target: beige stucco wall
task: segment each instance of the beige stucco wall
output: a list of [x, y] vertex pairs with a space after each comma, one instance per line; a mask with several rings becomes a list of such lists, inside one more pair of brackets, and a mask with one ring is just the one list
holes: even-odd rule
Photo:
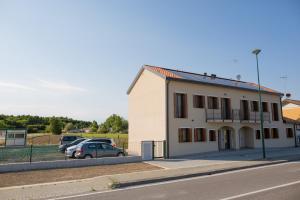
[[[240, 109], [240, 100], [244, 99], [249, 101], [254, 100], [259, 101], [258, 96], [256, 92], [216, 86], [190, 83], [186, 82], [171, 81], [169, 85], [169, 147], [169, 156], [175, 156], [213, 151], [218, 151], [218, 137], [216, 142], [208, 142], [210, 141], [203, 142], [181, 143], [178, 142], [178, 128], [206, 128], [207, 138], [208, 140], [208, 131], [212, 129], [216, 131], [222, 127], [227, 126], [234, 129], [234, 149], [239, 149], [239, 142], [240, 138], [239, 133], [241, 128], [246, 126], [252, 129], [254, 133], [252, 134], [254, 147], [257, 148], [261, 147], [261, 140], [256, 140], [254, 130], [260, 129], [260, 125], [257, 123], [224, 122], [206, 122], [206, 118], [205, 109], [193, 108], [193, 100], [192, 95], [197, 94], [207, 96], [225, 97], [231, 99], [231, 109]], [[269, 110], [271, 114], [271, 103], [278, 103], [279, 113], [279, 121], [265, 122], [263, 127], [278, 128], [279, 132], [279, 139], [266, 139], [265, 141], [266, 147], [279, 147], [294, 146], [294, 138], [287, 138], [285, 130], [286, 127], [292, 127], [291, 125], [283, 124], [280, 103], [281, 100], [279, 96], [268, 94], [262, 94], [262, 100], [268, 102]], [[188, 118], [184, 119], [178, 119], [174, 118], [174, 111], [173, 94], [176, 93], [186, 93], [188, 98]], [[206, 106], [207, 108], [207, 97], [206, 100]], [[219, 108], [220, 106], [220, 99], [219, 101]]]
[[129, 148], [128, 150], [131, 155], [141, 155], [141, 141], [154, 140], [160, 141], [165, 140], [166, 136], [166, 96], [165, 79], [145, 69], [129, 94], [129, 106], [128, 110], [129, 130]]

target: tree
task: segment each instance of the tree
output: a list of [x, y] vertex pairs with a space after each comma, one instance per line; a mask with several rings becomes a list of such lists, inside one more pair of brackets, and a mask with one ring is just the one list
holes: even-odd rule
[[73, 123], [70, 122], [66, 124], [64, 128], [65, 133], [66, 132], [68, 132], [73, 129], [74, 129], [74, 127]]
[[127, 132], [128, 127], [128, 123], [127, 120], [123, 119], [122, 117], [115, 114], [114, 114], [109, 117], [108, 117], [104, 123], [105, 127], [111, 132], [115, 133], [120, 132]]
[[53, 117], [50, 120], [49, 131], [53, 134], [58, 135], [62, 133], [62, 123], [60, 119]]
[[110, 130], [106, 127], [105, 123], [101, 123], [103, 124], [100, 124], [97, 132], [100, 133], [108, 133], [109, 131]]
[[96, 121], [94, 120], [91, 125], [90, 127], [92, 132], [97, 132], [98, 129], [98, 125]]

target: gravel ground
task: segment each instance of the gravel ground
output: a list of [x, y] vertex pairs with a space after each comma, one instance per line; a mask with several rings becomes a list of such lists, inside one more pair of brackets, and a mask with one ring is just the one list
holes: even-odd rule
[[33, 184], [42, 183], [72, 180], [90, 178], [97, 176], [126, 173], [141, 171], [146, 171], [158, 169], [162, 169], [160, 168], [149, 164], [143, 163], [131, 163], [129, 164], [105, 165], [100, 166], [86, 167], [77, 168], [59, 169], [43, 170], [23, 172], [11, 173], [6, 173], [0, 174], [0, 187], [4, 187], [13, 186]]

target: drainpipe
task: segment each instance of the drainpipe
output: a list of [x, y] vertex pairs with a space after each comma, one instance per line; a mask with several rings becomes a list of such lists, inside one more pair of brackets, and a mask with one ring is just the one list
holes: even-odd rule
[[165, 151], [165, 158], [169, 158], [169, 148], [170, 150], [169, 143], [169, 85], [170, 81], [166, 79], [166, 90], [165, 88], [166, 96], [166, 138], [165, 147], [166, 145], [165, 149], [166, 153]]

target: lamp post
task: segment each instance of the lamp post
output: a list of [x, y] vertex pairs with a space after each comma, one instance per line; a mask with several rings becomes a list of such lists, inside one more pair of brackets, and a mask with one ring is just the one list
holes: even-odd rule
[[263, 158], [264, 159], [266, 158], [265, 145], [264, 139], [264, 135], [263, 122], [264, 124], [263, 113], [261, 92], [260, 77], [259, 73], [258, 58], [258, 54], [262, 51], [259, 49], [255, 49], [252, 51], [253, 55], [254, 53], [256, 57], [257, 71], [258, 83], [259, 91], [258, 89], [259, 96], [260, 112], [260, 129], [262, 142]]

